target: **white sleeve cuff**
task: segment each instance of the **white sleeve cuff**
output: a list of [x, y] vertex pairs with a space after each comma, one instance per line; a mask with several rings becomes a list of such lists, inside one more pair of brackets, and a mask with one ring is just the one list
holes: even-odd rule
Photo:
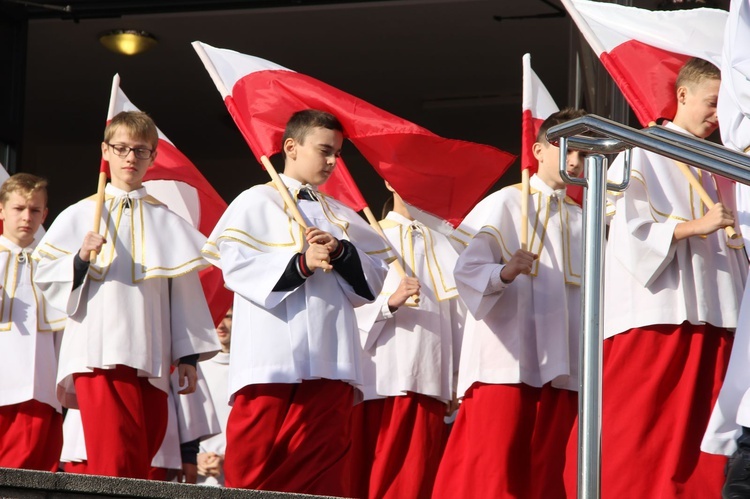
[[490, 294], [499, 292], [503, 290], [509, 285], [503, 281], [500, 274], [505, 265], [499, 265], [491, 272], [490, 279], [487, 291], [485, 294]]

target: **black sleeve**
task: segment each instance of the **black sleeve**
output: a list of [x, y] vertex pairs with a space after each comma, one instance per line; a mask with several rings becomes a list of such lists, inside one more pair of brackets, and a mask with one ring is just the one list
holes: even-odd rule
[[197, 363], [200, 355], [198, 354], [192, 354], [180, 358], [179, 360], [179, 364], [184, 364], [194, 366], [192, 367], [197, 368]]
[[290, 291], [295, 289], [302, 285], [312, 272], [308, 270], [304, 258], [304, 254], [300, 253], [296, 253], [289, 262], [284, 272], [279, 280], [274, 287], [272, 291]]
[[74, 258], [74, 271], [73, 290], [77, 289], [82, 284], [88, 270], [90, 262], [86, 262], [82, 260], [79, 254], [76, 254]]
[[339, 273], [352, 287], [356, 294], [368, 300], [373, 300], [375, 299], [366, 281], [359, 257], [355, 247], [348, 241], [339, 239], [339, 243], [342, 248], [339, 255], [333, 258], [331, 262], [335, 271]]
[[199, 439], [195, 439], [195, 440], [183, 443], [180, 444], [181, 459], [183, 463], [197, 465], [197, 455], [199, 451]]

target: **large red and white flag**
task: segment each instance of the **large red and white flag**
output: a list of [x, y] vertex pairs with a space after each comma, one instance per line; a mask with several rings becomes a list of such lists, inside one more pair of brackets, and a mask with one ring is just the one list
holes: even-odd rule
[[[190, 223], [203, 234], [208, 237], [219, 219], [227, 207], [226, 203], [190, 160], [157, 128], [159, 137], [156, 158], [144, 177], [144, 186], [148, 192]], [[231, 305], [233, 297], [231, 291], [226, 289], [220, 269], [211, 265], [200, 272], [201, 283], [215, 324], [220, 323]], [[119, 75], [114, 75], [112, 90], [107, 122], [122, 111], [140, 111], [121, 90]], [[102, 160], [102, 171], [109, 171], [107, 162]]]
[[662, 118], [672, 119], [676, 112], [675, 81], [680, 68], [691, 57], [702, 58], [720, 67], [724, 28], [727, 18], [727, 11], [705, 8], [671, 11], [653, 11], [609, 3], [581, 0], [561, 0], [564, 6], [589, 44], [622, 92], [643, 127]]
[[333, 113], [342, 122], [345, 137], [351, 141], [384, 179], [388, 181], [407, 203], [450, 224], [455, 227], [474, 205], [508, 168], [515, 158], [510, 154], [490, 146], [442, 138], [427, 130], [311, 77], [298, 73], [266, 60], [229, 50], [216, 48], [195, 41], [193, 45], [222, 96], [229, 111], [256, 156], [270, 155], [280, 151], [282, 134], [286, 123], [294, 112], [305, 109], [317, 109]]

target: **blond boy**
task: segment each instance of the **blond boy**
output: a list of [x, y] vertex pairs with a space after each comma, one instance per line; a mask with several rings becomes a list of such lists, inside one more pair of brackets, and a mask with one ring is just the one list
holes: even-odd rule
[[0, 237], [0, 348], [6, 354], [0, 368], [0, 467], [4, 467], [56, 471], [62, 444], [62, 411], [54, 390], [57, 361], [57, 340], [65, 322], [65, 316], [50, 307], [42, 297], [34, 278], [36, 263], [29, 258], [38, 242], [35, 237], [48, 212], [46, 180], [26, 173], [19, 173], [6, 180], [0, 189], [0, 218], [3, 223], [3, 233]]

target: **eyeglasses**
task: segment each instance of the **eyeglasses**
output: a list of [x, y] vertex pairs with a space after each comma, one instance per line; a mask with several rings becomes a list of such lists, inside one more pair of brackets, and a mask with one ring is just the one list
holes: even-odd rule
[[143, 160], [150, 159], [155, 151], [150, 149], [144, 148], [133, 148], [123, 145], [118, 144], [114, 145], [109, 143], [107, 145], [112, 148], [115, 154], [120, 157], [123, 158], [127, 157], [132, 150], [137, 159]]

